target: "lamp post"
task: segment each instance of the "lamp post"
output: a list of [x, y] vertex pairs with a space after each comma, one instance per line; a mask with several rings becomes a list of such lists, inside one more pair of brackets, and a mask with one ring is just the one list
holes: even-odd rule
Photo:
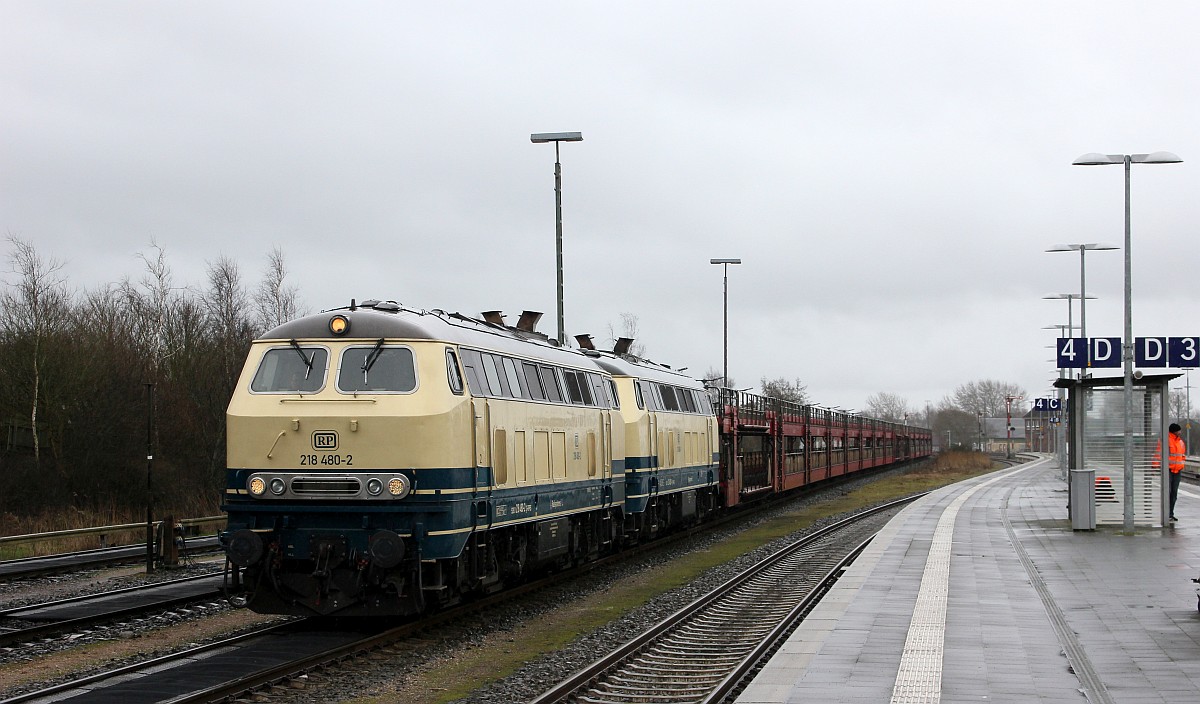
[[561, 202], [561, 168], [559, 156], [559, 142], [577, 142], [583, 139], [580, 132], [560, 132], [558, 133], [537, 133], [531, 134], [531, 143], [542, 143], [553, 142], [555, 146], [555, 191], [556, 213], [556, 253], [557, 275], [557, 313], [558, 341], [561, 347], [565, 342], [565, 335], [563, 293], [562, 213]]
[[1191, 428], [1190, 415], [1191, 410], [1190, 403], [1190, 374], [1191, 368], [1185, 369], [1185, 401], [1186, 405], [1185, 410], [1185, 436], [1186, 434], [1185, 447], [1189, 452], [1191, 448], [1190, 437], [1190, 426]]
[[1130, 178], [1132, 163], [1156, 164], [1179, 163], [1183, 160], [1171, 152], [1160, 151], [1149, 154], [1108, 154], [1090, 153], [1082, 155], [1074, 161], [1073, 165], [1090, 166], [1123, 164], [1125, 169], [1124, 200], [1125, 209], [1124, 232], [1124, 324], [1123, 353], [1124, 433], [1123, 450], [1123, 528], [1126, 533], [1133, 533], [1134, 527], [1133, 494], [1134, 490], [1132, 448], [1133, 424], [1133, 399], [1132, 386], [1134, 351], [1134, 344], [1132, 332], [1132, 294]]
[[[1086, 340], [1086, 283], [1085, 255], [1087, 250], [1114, 250], [1119, 248], [1115, 245], [1096, 243], [1080, 243], [1076, 244], [1058, 244], [1045, 251], [1049, 252], [1080, 251], [1080, 297], [1081, 304], [1080, 308], [1081, 314], [1080, 321], [1081, 337]], [[1090, 368], [1090, 347], [1085, 352], [1085, 361]]]
[[1006, 407], [1006, 422], [1007, 444], [1006, 457], [1010, 458], [1013, 456], [1012, 451], [1012, 405], [1014, 401], [1023, 399], [1023, 396], [1017, 395], [1005, 395]]
[[[1075, 326], [1073, 322], [1073, 310], [1072, 301], [1080, 298], [1079, 294], [1069, 293], [1059, 293], [1055, 294], [1050, 294], [1043, 296], [1043, 299], [1052, 300], [1068, 300], [1068, 324], [1069, 332], [1080, 328], [1083, 335], [1081, 326]], [[1081, 299], [1081, 317], [1083, 302]], [[1087, 347], [1086, 338], [1085, 339], [1085, 347]], [[1089, 297], [1094, 300], [1097, 297]]]
[[718, 264], [722, 265], [724, 270], [723, 283], [723, 372], [722, 387], [728, 387], [728, 273], [728, 266], [732, 264], [737, 265], [741, 264], [741, 259], [737, 258], [715, 258], [710, 260], [710, 264]]

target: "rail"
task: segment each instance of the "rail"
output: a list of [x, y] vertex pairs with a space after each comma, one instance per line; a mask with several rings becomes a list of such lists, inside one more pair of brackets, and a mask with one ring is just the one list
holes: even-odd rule
[[[0, 545], [25, 545], [90, 535], [100, 535], [101, 548], [107, 547], [107, 536], [116, 533], [144, 530], [146, 523], [134, 523], [63, 530], [42, 533], [8, 536], [0, 536]], [[212, 524], [222, 524], [227, 520], [225, 515], [185, 519], [178, 521], [188, 535], [199, 535], [200, 527]], [[160, 526], [162, 521], [154, 521], [153, 526], [156, 532]]]

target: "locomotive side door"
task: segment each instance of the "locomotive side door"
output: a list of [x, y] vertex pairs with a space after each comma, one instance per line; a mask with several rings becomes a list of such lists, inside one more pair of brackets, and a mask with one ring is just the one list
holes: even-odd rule
[[476, 469], [490, 467], [491, 447], [490, 418], [488, 401], [484, 398], [476, 398], [472, 399], [473, 409], [474, 427], [475, 465]]
[[601, 476], [606, 479], [611, 479], [612, 475], [612, 442], [611, 438], [612, 428], [612, 412], [609, 410], [603, 410], [601, 418], [601, 431], [600, 450]]
[[659, 432], [659, 420], [656, 411], [648, 411], [648, 447], [649, 451], [648, 466], [649, 477], [647, 486], [649, 493], [652, 497], [658, 494], [658, 472], [662, 463], [660, 455], [661, 446]]

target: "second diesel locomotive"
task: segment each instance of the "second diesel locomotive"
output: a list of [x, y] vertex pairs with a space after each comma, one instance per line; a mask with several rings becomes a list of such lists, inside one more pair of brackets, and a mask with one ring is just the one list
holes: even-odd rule
[[410, 310], [391, 302], [369, 301], [287, 322], [254, 342], [229, 406], [225, 545], [232, 581], [257, 611], [294, 614], [403, 615], [454, 602], [466, 594], [496, 591], [538, 569], [586, 561], [757, 495], [782, 491], [833, 475], [930, 454], [930, 431], [858, 418], [726, 390], [714, 391], [672, 369], [628, 355], [626, 339], [612, 352], [595, 350], [584, 335], [580, 349], [565, 348], [535, 330], [538, 314], [526, 312], [512, 328], [496, 313], [480, 319], [437, 311]]

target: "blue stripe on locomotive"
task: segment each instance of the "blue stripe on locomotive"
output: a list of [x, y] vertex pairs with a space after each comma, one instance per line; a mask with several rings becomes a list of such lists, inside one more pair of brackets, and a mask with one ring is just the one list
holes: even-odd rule
[[698, 487], [715, 485], [719, 480], [719, 454], [714, 453], [712, 465], [677, 468], [657, 468], [657, 456], [626, 457], [625, 491], [626, 495], [625, 508], [626, 513], [633, 514], [644, 512], [651, 496], [670, 493]]
[[[311, 559], [310, 546], [313, 537], [336, 535], [345, 538], [347, 550], [367, 551], [369, 537], [382, 528], [406, 537], [417, 536], [422, 560], [459, 557], [472, 531], [502, 527], [624, 504], [626, 487], [622, 463], [613, 462], [612, 477], [509, 488], [490, 488], [492, 469], [485, 467], [422, 469], [414, 493], [400, 501], [310, 501], [260, 500], [242, 496], [227, 496], [222, 509], [229, 514], [228, 531], [245, 528], [277, 531], [285, 559]], [[227, 470], [228, 486], [241, 489], [254, 470]]]

